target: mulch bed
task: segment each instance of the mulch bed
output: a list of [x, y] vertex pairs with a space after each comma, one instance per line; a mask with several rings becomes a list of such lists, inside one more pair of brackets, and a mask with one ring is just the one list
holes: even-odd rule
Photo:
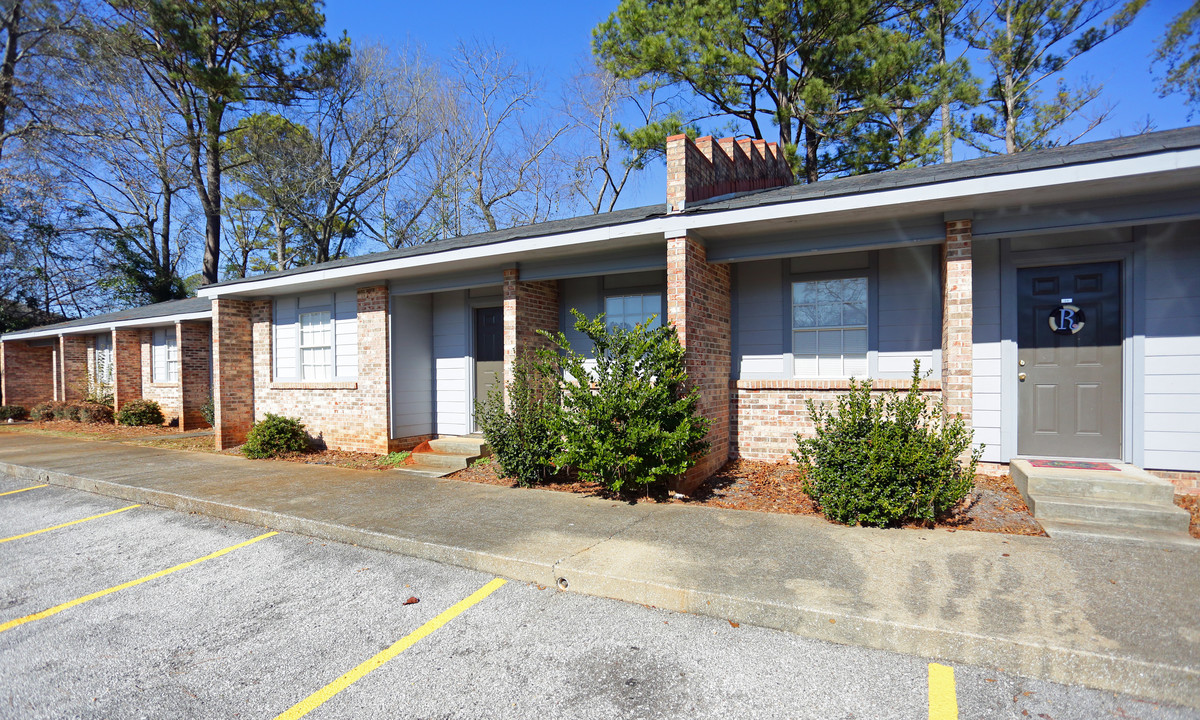
[[112, 440], [121, 440], [142, 438], [154, 436], [168, 436], [180, 434], [178, 427], [162, 426], [127, 426], [104, 423], [82, 423], [69, 420], [57, 420], [55, 421], [42, 421], [8, 424], [0, 424], [0, 430], [19, 432], [27, 432], [31, 431], [41, 434]]
[[1194, 538], [1200, 539], [1200, 495], [1194, 494], [1176, 494], [1174, 500], [1176, 505], [1188, 511], [1191, 515], [1190, 528], [1189, 526], [1190, 535]]
[[[813, 501], [802, 489], [801, 472], [791, 464], [733, 460], [705, 482], [691, 498], [675, 498], [660, 490], [651, 492], [648, 496], [614, 495], [595, 483], [573, 478], [563, 478], [537, 486], [542, 489], [575, 493], [634, 502], [677, 503], [731, 509], [819, 516], [819, 510]], [[976, 487], [951, 514], [937, 523], [935, 527], [951, 531], [964, 530], [1038, 536], [1046, 535], [1031, 514], [1009, 477], [997, 477], [980, 474], [976, 476]], [[500, 477], [496, 463], [482, 463], [450, 475], [451, 479], [508, 487], [519, 487], [513, 478]]]

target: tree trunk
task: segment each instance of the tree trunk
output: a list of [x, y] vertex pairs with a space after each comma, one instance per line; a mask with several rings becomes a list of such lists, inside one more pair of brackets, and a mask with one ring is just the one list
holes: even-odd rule
[[818, 151], [820, 139], [818, 134], [812, 126], [806, 123], [804, 128], [805, 140], [805, 176], [806, 183], [814, 183], [818, 181]]
[[[7, 112], [11, 99], [15, 75], [15, 67], [18, 53], [19, 31], [21, 15], [21, 2], [16, 2], [9, 15], [4, 18], [0, 26], [6, 33], [6, 42], [3, 63], [0, 67], [0, 138], [2, 138], [7, 126]], [[3, 143], [0, 139], [0, 155], [3, 150]]]
[[[217, 283], [220, 256], [221, 212], [220, 115], [219, 111], [209, 110], [206, 131], [206, 170], [207, 200], [202, 202], [206, 223], [205, 246], [203, 262], [203, 284]], [[209, 98], [210, 105], [215, 101]]]
[[[949, 99], [949, 87], [941, 87], [942, 99], [940, 106], [941, 122], [941, 131], [943, 150], [943, 163], [949, 163], [953, 161], [953, 138], [951, 113]], [[938, 56], [944, 83], [946, 70], [946, 48], [949, 19], [943, 5], [938, 12], [938, 23], [939, 41]]]
[[[1004, 88], [1005, 139], [1007, 153], [1012, 154], [1017, 152], [1015, 136], [1016, 123], [1015, 110], [1015, 89], [1013, 75], [1012, 61], [1010, 56], [1005, 69]], [[1007, 6], [1005, 18], [1007, 47], [1009, 53], [1013, 52], [1012, 4]]]
[[278, 213], [272, 213], [272, 218], [275, 230], [276, 242], [277, 270], [282, 270], [286, 269], [286, 262], [285, 258], [286, 248], [286, 241], [281, 221], [279, 217]]

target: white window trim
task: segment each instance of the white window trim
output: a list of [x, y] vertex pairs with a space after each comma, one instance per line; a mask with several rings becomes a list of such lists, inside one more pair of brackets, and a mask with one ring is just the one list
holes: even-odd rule
[[[297, 366], [300, 379], [304, 382], [316, 382], [332, 380], [336, 375], [335, 340], [336, 331], [334, 313], [329, 309], [306, 308], [303, 312], [297, 312]], [[325, 334], [327, 342], [319, 344], [312, 343], [306, 344], [305, 337], [304, 317], [313, 315], [325, 315], [324, 321], [308, 332]], [[320, 366], [305, 362], [305, 351], [321, 350], [325, 350], [327, 361]], [[307, 377], [306, 372], [307, 367], [321, 367], [325, 369], [322, 377]]]
[[[273, 381], [299, 383], [356, 382], [358, 378], [356, 363], [354, 374], [346, 375], [338, 363], [338, 338], [337, 289], [326, 292], [277, 298], [272, 302], [272, 331], [273, 345], [271, 361], [271, 370]], [[301, 327], [301, 316], [321, 312], [329, 313], [329, 345], [303, 346]], [[304, 378], [303, 350], [307, 347], [328, 347], [329, 359], [329, 375], [325, 378]], [[279, 375], [277, 354], [280, 343], [278, 329], [290, 325], [294, 327], [294, 338], [291, 344], [294, 352], [295, 375], [290, 376]], [[290, 323], [280, 323], [278, 319], [280, 303], [288, 303], [295, 309], [294, 321]], [[329, 302], [300, 308], [299, 303], [302, 298], [310, 298], [314, 295], [326, 295]], [[357, 309], [354, 316], [357, 323]]]
[[[872, 376], [872, 322], [874, 318], [873, 305], [873, 284], [871, 270], [865, 269], [859, 272], [828, 274], [823, 273], [808, 277], [802, 276], [792, 276], [786, 286], [788, 297], [787, 306], [788, 310], [787, 321], [789, 344], [790, 374], [797, 379], [829, 380], [834, 379], [847, 379], [853, 376], [862, 379]], [[808, 283], [831, 282], [840, 280], [861, 280], [865, 286], [865, 319], [862, 324], [846, 325], [815, 326], [811, 328], [797, 328], [795, 324], [795, 290], [797, 285]], [[846, 352], [841, 352], [841, 372], [822, 374], [819, 367], [820, 353], [816, 354], [818, 366], [816, 373], [796, 373], [797, 360], [802, 355], [796, 351], [795, 341], [798, 333], [807, 332], [817, 334], [822, 330], [856, 331], [861, 330], [865, 336], [865, 347], [862, 355], [863, 373], [846, 372]]]
[[[151, 374], [153, 383], [170, 384], [179, 382], [180, 363], [177, 332], [173, 325], [169, 328], [159, 328], [152, 331], [151, 354]], [[162, 363], [165, 379], [159, 371], [159, 357], [161, 353], [166, 353]], [[158, 342], [160, 332], [162, 334], [163, 344]]]
[[[93, 344], [93, 379], [96, 384], [104, 386], [111, 386], [115, 379], [115, 351], [111, 334], [97, 336]], [[102, 339], [107, 339], [107, 347], [103, 349], [99, 347]], [[108, 370], [106, 374], [102, 374], [104, 370]]]

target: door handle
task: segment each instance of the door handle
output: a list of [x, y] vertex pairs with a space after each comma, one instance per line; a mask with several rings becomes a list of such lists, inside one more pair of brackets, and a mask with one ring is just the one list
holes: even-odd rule
[[1026, 381], [1026, 373], [1023, 372], [1018, 374], [1018, 380], [1022, 382]]

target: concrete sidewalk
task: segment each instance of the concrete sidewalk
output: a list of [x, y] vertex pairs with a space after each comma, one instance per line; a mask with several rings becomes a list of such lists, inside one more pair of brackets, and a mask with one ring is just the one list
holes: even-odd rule
[[521, 491], [394, 472], [359, 471], [22, 434], [0, 432], [0, 472], [141, 502], [386, 550], [575, 591], [784, 630], [814, 638], [997, 668], [1026, 676], [1117, 691], [1200, 708], [1200, 551], [1185, 547], [1154, 547], [977, 533], [846, 528], [812, 518], [671, 505], [627, 504], [548, 491]]

